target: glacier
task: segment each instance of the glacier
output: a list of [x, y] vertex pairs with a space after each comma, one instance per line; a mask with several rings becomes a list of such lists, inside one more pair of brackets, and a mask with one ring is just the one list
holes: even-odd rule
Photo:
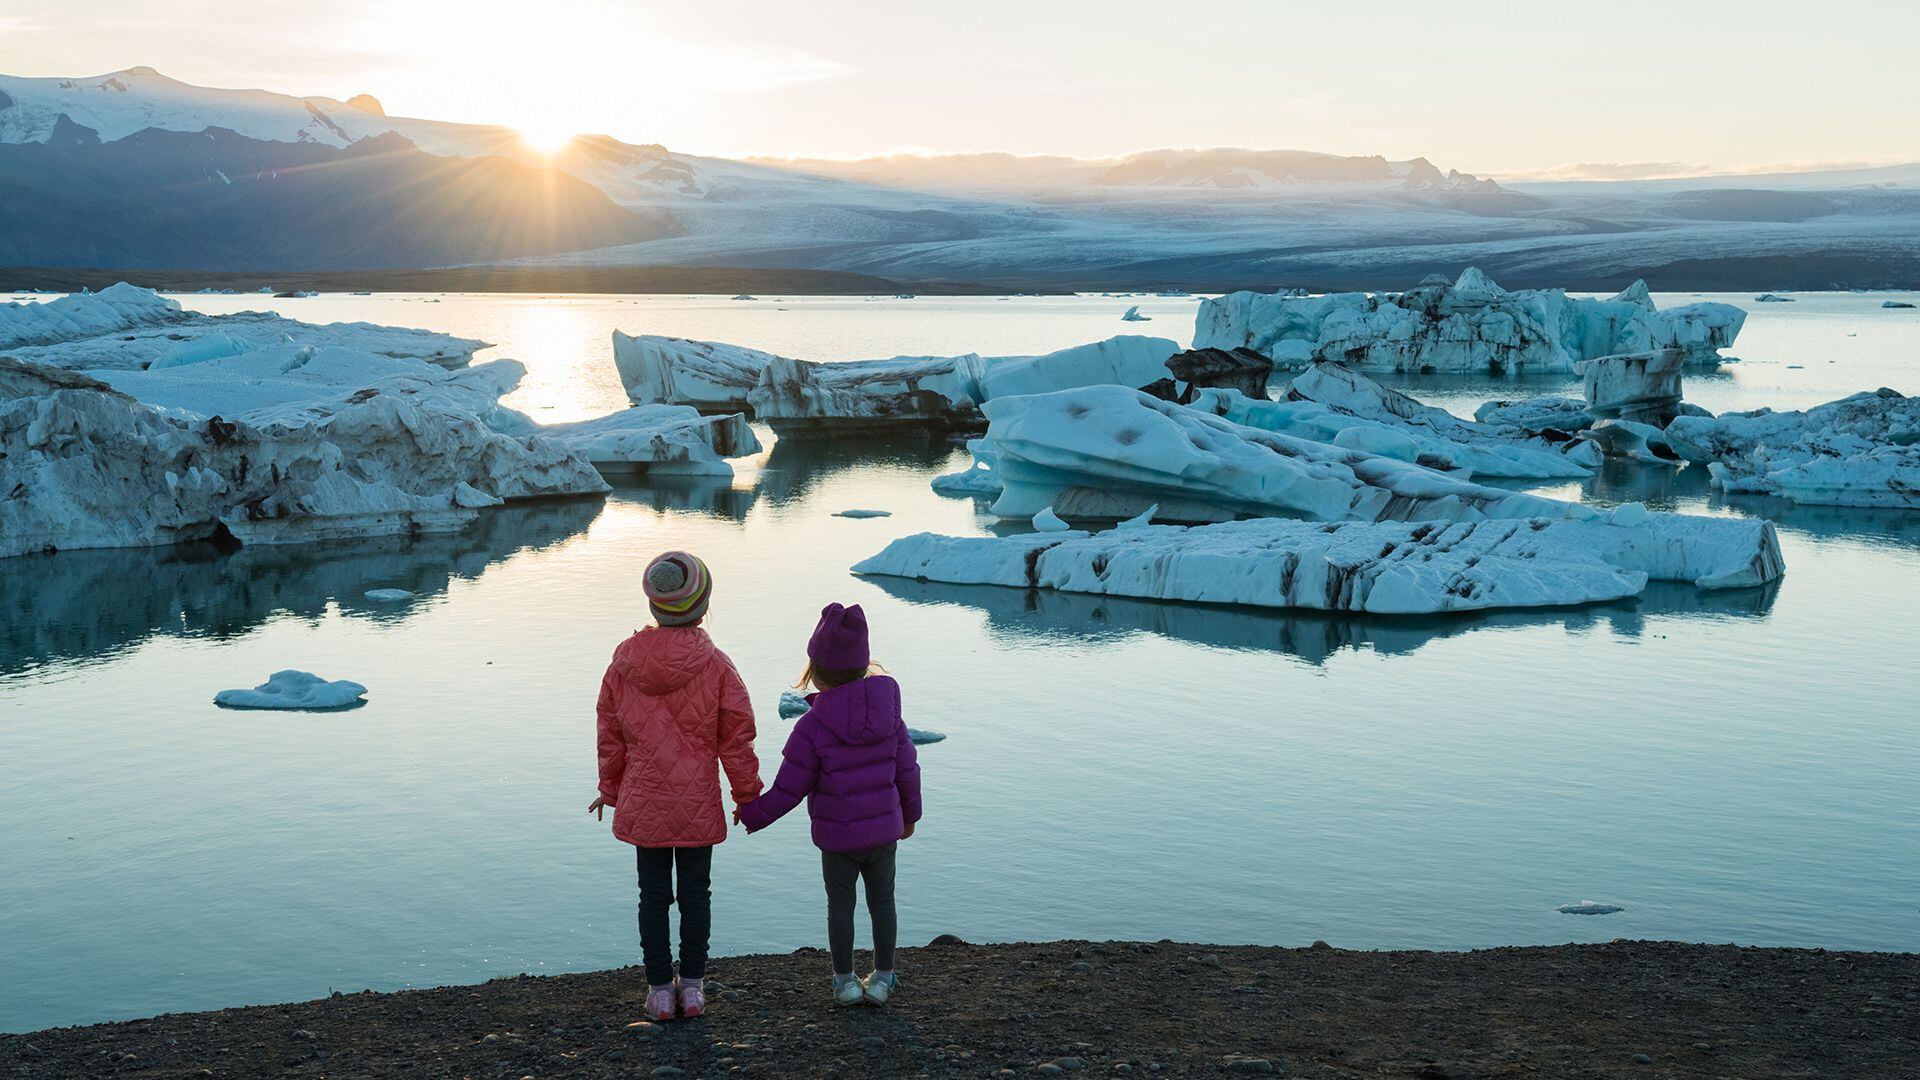
[[1710, 416], [1679, 416], [1666, 426], [1664, 438], [1674, 451], [1688, 461], [1707, 464], [1713, 482], [1727, 492], [1776, 495], [1809, 505], [1920, 509], [1920, 400], [1884, 387], [1802, 410], [1777, 412], [1767, 409]]
[[[1686, 573], [1681, 561], [1669, 560], [1671, 515], [1629, 514], [1617, 524], [1607, 518], [1456, 521], [1316, 522], [1267, 518], [1191, 527], [1138, 525], [1091, 534], [1081, 531], [959, 538], [928, 533], [902, 537], [852, 568], [854, 573], [958, 584], [982, 584], [1153, 600], [1405, 615], [1586, 604], [1636, 596], [1652, 578]], [[1735, 557], [1771, 527], [1764, 522], [1740, 522], [1735, 530], [1714, 530], [1713, 541], [1733, 546]]]
[[[1322, 521], [1404, 521], [1512, 519], [1591, 521], [1607, 516], [1596, 508], [1477, 484], [1410, 462], [1242, 425], [1122, 387], [1104, 386], [989, 401], [987, 439], [1003, 487], [990, 512], [1004, 520], [1029, 518], [1047, 508], [1063, 518], [1119, 518], [1134, 515], [1155, 502], [1163, 519], [1184, 522], [1217, 522], [1242, 517], [1302, 517]], [[1772, 523], [1657, 515], [1643, 534], [1659, 538], [1662, 579], [1689, 580], [1704, 588], [1738, 587], [1769, 582], [1784, 571]]]
[[1469, 268], [1450, 284], [1425, 282], [1403, 293], [1337, 293], [1315, 296], [1237, 292], [1202, 301], [1197, 318], [1194, 348], [1250, 348], [1288, 367], [1333, 359], [1361, 371], [1511, 374], [1570, 374], [1578, 362], [1610, 355], [1678, 348], [1691, 366], [1720, 363], [1719, 350], [1733, 345], [1746, 313], [1733, 305], [1706, 302], [1659, 311], [1642, 281], [1609, 299], [1574, 298], [1559, 289], [1507, 291], [1478, 269]]
[[184, 311], [177, 302], [144, 288], [121, 283], [95, 293], [74, 294], [46, 302], [0, 304], [0, 349], [15, 359], [76, 370], [143, 370], [188, 365], [272, 344], [333, 345], [393, 359], [417, 359], [449, 368], [464, 366], [489, 343], [430, 331], [363, 323], [311, 324], [260, 311], [215, 316]]

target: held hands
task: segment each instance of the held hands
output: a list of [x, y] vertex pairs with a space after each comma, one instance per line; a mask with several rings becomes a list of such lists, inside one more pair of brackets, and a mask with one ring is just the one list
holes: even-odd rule
[[615, 808], [615, 804], [603, 796], [595, 798], [587, 808], [588, 812], [594, 813], [597, 820], [604, 820], [603, 813], [603, 808]]
[[[736, 803], [732, 811], [732, 824], [737, 825], [742, 825], [741, 810], [748, 803]], [[752, 800], [747, 801], [749, 804]]]

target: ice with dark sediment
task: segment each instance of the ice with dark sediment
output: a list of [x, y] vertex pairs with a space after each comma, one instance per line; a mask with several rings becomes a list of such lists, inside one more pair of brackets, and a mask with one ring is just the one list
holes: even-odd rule
[[884, 359], [826, 363], [789, 358], [732, 345], [659, 337], [631, 337], [615, 332], [615, 361], [630, 399], [637, 403], [689, 404], [704, 411], [748, 411], [784, 434], [824, 434], [899, 427], [964, 429], [981, 425], [979, 405], [990, 397], [1043, 392], [1102, 382], [1138, 386], [1165, 377], [1164, 361], [1180, 350], [1170, 339], [1125, 335], [1039, 355], [983, 357], [972, 353], [955, 356], [903, 356]]
[[615, 364], [630, 401], [636, 404], [670, 404], [691, 406], [704, 412], [746, 412], [749, 408], [748, 397], [767, 365], [777, 358], [772, 354], [740, 346], [654, 335], [629, 336], [616, 330], [612, 336]]
[[1758, 410], [1709, 416], [1680, 416], [1663, 431], [1666, 440], [1685, 460], [1706, 464], [1714, 483], [1727, 492], [1778, 495], [1802, 504], [1920, 509], [1920, 400], [1883, 387], [1801, 411]]
[[1203, 301], [1198, 314], [1194, 347], [1248, 347], [1290, 367], [1334, 359], [1360, 371], [1519, 374], [1570, 374], [1577, 362], [1602, 356], [1672, 348], [1682, 350], [1689, 365], [1718, 364], [1720, 350], [1733, 345], [1746, 313], [1733, 305], [1707, 302], [1659, 310], [1641, 281], [1609, 299], [1570, 297], [1561, 289], [1505, 290], [1477, 268], [1468, 268], [1452, 283], [1426, 281], [1402, 293], [1338, 293], [1314, 296], [1238, 292]]
[[[1403, 460], [1250, 427], [1120, 387], [1091, 387], [1051, 394], [999, 399], [986, 405], [991, 424], [986, 437], [1004, 488], [990, 509], [1000, 519], [1027, 519], [1047, 508], [1065, 519], [1113, 519], [1132, 516], [1154, 502], [1163, 521], [1208, 522], [1244, 517], [1302, 517], [1322, 521], [1473, 521], [1493, 519], [1601, 520], [1605, 510], [1482, 485]], [[1662, 550], [1666, 569], [1656, 575], [1716, 588], [1759, 584], [1779, 576], [1782, 569], [1777, 539], [1770, 523], [1660, 514], [1639, 535]]]
[[1719, 564], [1730, 569], [1772, 534], [1765, 522], [1742, 521], [1733, 529], [1699, 530], [1700, 519], [1682, 520], [1638, 510], [1613, 519], [1603, 515], [1583, 520], [1549, 519], [1325, 523], [1267, 518], [1191, 527], [1138, 525], [1091, 534], [1079, 531], [960, 538], [927, 533], [904, 537], [853, 567], [855, 573], [949, 583], [1048, 589], [1141, 599], [1393, 614], [1422, 614], [1585, 604], [1635, 596], [1654, 578], [1685, 580], [1715, 558], [1702, 551], [1676, 558], [1680, 531], [1700, 532], [1707, 545], [1726, 547]]
[[658, 476], [733, 476], [734, 468], [726, 459], [758, 454], [763, 448], [744, 414], [705, 414], [693, 407], [681, 405], [637, 405], [627, 409], [579, 422], [505, 427], [515, 434], [551, 439], [581, 454], [605, 476], [644, 474]]

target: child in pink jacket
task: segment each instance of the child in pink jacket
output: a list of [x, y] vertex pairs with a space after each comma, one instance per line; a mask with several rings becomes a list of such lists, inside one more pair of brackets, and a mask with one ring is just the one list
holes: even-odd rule
[[[733, 664], [699, 625], [707, 611], [713, 581], [705, 563], [688, 553], [670, 550], [647, 566], [644, 587], [656, 625], [637, 631], [617, 647], [602, 683], [598, 701], [599, 796], [587, 808], [599, 817], [604, 807], [615, 807], [614, 836], [635, 846], [640, 897], [638, 921], [649, 991], [645, 1012], [653, 1020], [700, 1016], [705, 1008], [704, 975], [711, 927], [710, 872], [713, 847], [726, 839], [727, 823], [717, 773], [724, 767], [736, 806], [756, 798], [762, 788], [754, 749], [755, 725], [747, 691]], [[667, 910], [677, 901], [680, 908], [680, 969], [675, 979]]]

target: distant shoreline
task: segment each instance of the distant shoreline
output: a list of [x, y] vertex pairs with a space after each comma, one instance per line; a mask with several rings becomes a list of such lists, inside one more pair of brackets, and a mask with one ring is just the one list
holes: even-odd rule
[[103, 1075], [548, 1076], [871, 1076], [1110, 1075], [1468, 1078], [1493, 1076], [1672, 1077], [1768, 1076], [1907, 1077], [1920, 1050], [1920, 955], [1642, 941], [1443, 952], [1075, 941], [975, 946], [944, 936], [925, 948], [901, 950], [902, 991], [890, 1009], [836, 1008], [827, 995], [829, 963], [821, 949], [714, 960], [710, 1015], [700, 1020], [638, 1025], [645, 981], [638, 969], [504, 978], [476, 986], [343, 994], [304, 1003], [256, 1006], [0, 1036], [0, 1075], [49, 1079]]
[[[164, 292], [194, 292], [207, 289], [343, 292], [405, 292], [748, 295], [770, 299], [785, 296], [956, 296], [1069, 295], [1074, 293], [1183, 291], [1210, 294], [1237, 291], [1274, 292], [1297, 287], [1313, 292], [1405, 290], [1432, 272], [1453, 279], [1466, 265], [1439, 259], [1359, 268], [1326, 264], [1303, 255], [1277, 277], [1249, 278], [1218, 270], [1204, 256], [1170, 260], [1105, 273], [1048, 275], [1013, 269], [995, 275], [994, 281], [900, 280], [846, 271], [737, 267], [575, 267], [531, 266], [299, 271], [174, 270], [142, 268], [0, 267], [0, 291], [100, 289], [123, 280]], [[1568, 292], [1610, 294], [1641, 278], [1655, 292], [1782, 292], [1909, 291], [1920, 288], [1920, 256], [1829, 255], [1708, 257], [1610, 272], [1509, 265], [1496, 257], [1475, 262], [1508, 289], [1565, 288]]]
[[[784, 295], [1005, 295], [1022, 290], [1013, 286], [947, 281], [901, 281], [841, 271], [705, 267], [491, 267], [333, 271], [235, 271], [98, 268], [0, 267], [0, 291], [100, 289], [122, 281], [173, 294], [219, 288], [257, 294], [265, 286], [277, 291], [643, 294]], [[1057, 286], [1033, 291], [1063, 294], [1071, 291]]]

